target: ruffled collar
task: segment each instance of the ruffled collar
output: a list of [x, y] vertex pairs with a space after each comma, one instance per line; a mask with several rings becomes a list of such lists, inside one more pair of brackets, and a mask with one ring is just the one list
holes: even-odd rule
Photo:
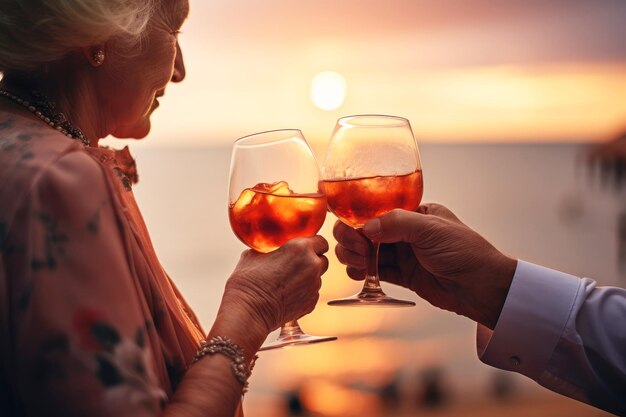
[[104, 146], [98, 147], [86, 147], [87, 152], [99, 160], [104, 164], [111, 167], [113, 171], [117, 174], [126, 190], [129, 191], [132, 189], [132, 184], [136, 184], [139, 180], [135, 160], [130, 153], [128, 146], [125, 146], [123, 149], [119, 150]]

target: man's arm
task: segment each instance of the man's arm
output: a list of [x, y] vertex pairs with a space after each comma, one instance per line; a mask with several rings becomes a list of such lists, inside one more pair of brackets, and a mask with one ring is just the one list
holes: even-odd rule
[[509, 292], [494, 331], [478, 324], [477, 347], [480, 359], [489, 365], [523, 374], [549, 389], [578, 400], [620, 415], [626, 414], [626, 290], [612, 287], [598, 287], [595, 281], [587, 278], [583, 279], [529, 263], [519, 261]]
[[[595, 282], [516, 260], [503, 254], [476, 232], [461, 222], [449, 209], [437, 204], [424, 204], [415, 212], [396, 210], [366, 223], [363, 232], [368, 238], [382, 242], [379, 260], [379, 272], [382, 279], [411, 289], [435, 306], [466, 316], [480, 324], [478, 338], [480, 359], [494, 366], [524, 374], [550, 389], [612, 412], [626, 416], [626, 289], [597, 287]], [[347, 266], [347, 274], [354, 279], [364, 279], [366, 260], [370, 255], [364, 236], [338, 222], [333, 231], [338, 243], [336, 250], [338, 259]]]

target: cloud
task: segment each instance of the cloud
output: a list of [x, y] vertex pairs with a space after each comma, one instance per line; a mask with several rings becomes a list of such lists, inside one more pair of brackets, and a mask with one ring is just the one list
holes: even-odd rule
[[296, 53], [324, 41], [351, 54], [351, 49], [381, 43], [403, 45], [404, 58], [423, 65], [470, 66], [475, 65], [555, 63], [560, 62], [626, 61], [626, 2], [622, 0], [442, 0], [438, 1], [426, 0], [328, 0], [306, 1], [270, 0], [224, 0], [208, 2], [197, 0], [192, 5], [193, 20], [202, 22], [201, 32], [205, 35], [204, 42], [215, 42], [222, 47], [235, 48], [279, 48], [286, 53]]

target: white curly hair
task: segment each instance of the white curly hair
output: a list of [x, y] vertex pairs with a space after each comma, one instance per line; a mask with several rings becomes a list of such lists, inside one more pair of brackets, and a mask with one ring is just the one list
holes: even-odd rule
[[105, 42], [116, 37], [129, 47], [139, 42], [155, 8], [155, 0], [0, 0], [0, 72], [27, 72], [35, 70], [48, 63], [56, 61], [81, 48]]

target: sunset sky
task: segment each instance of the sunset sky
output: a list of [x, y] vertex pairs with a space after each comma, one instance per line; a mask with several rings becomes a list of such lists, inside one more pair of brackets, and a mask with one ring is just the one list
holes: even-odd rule
[[[257, 131], [279, 128], [301, 128], [311, 141], [327, 141], [338, 116], [362, 113], [394, 114], [409, 118], [418, 139], [433, 141], [505, 141], [604, 140], [626, 126], [626, 1], [618, 0], [339, 0], [294, 1], [290, 0], [191, 0], [191, 14], [180, 37], [187, 67], [187, 78], [183, 84], [170, 86], [154, 118], [154, 130], [148, 142], [158, 145], [229, 143], [236, 138]], [[346, 99], [338, 109], [330, 111], [317, 108], [310, 99], [311, 80], [321, 71], [336, 71], [346, 80]]]

